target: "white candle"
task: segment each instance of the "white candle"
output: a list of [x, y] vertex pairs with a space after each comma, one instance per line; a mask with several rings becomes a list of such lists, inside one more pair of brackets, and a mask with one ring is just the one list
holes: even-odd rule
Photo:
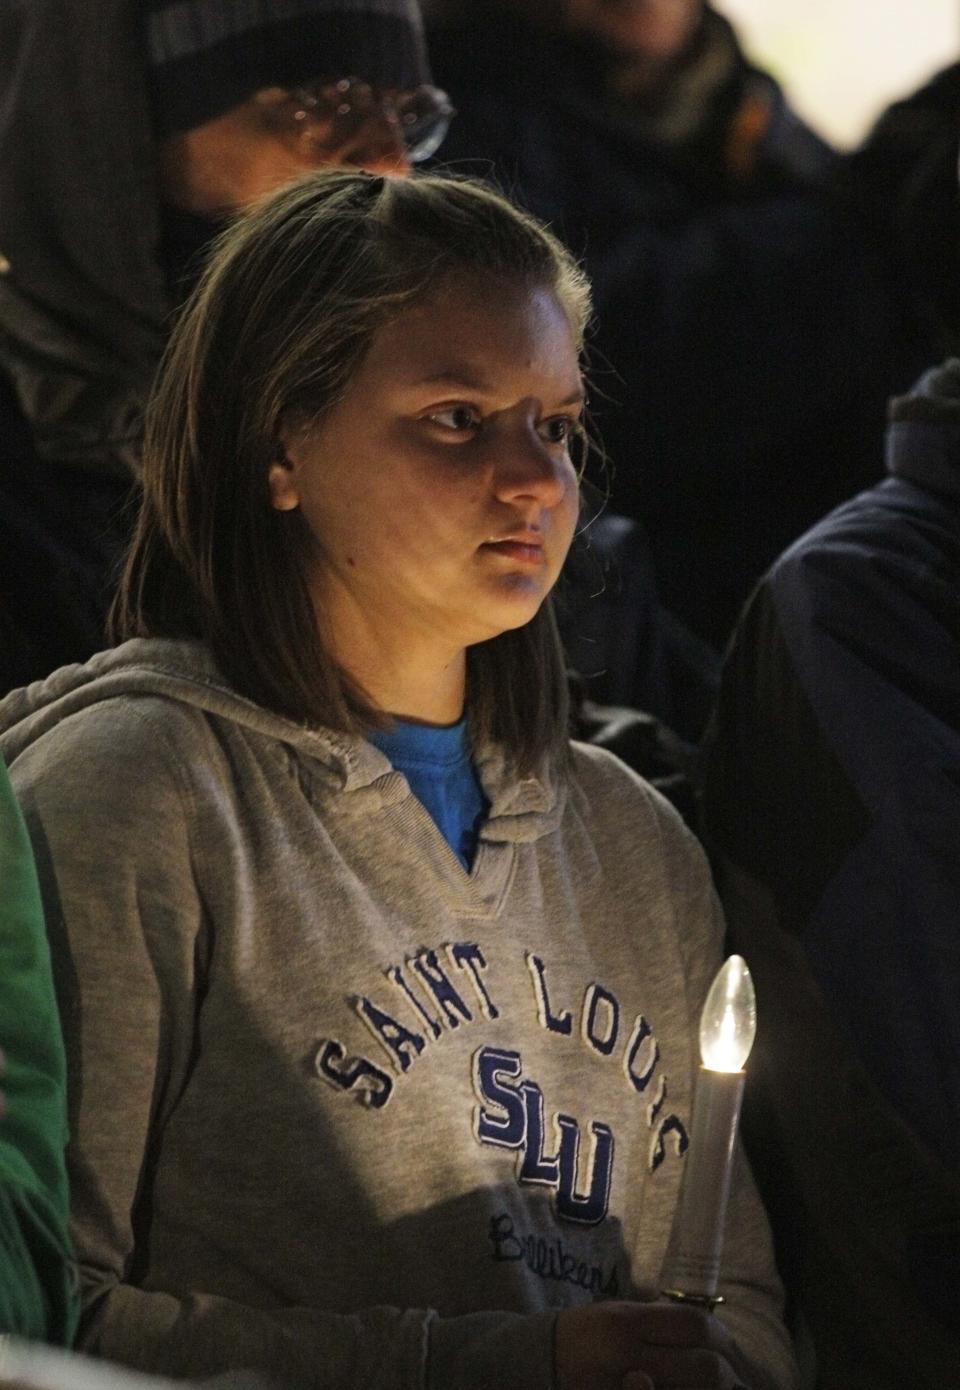
[[743, 1068], [755, 1039], [756, 1007], [752, 979], [743, 957], [730, 955], [713, 981], [701, 1014], [700, 1033], [701, 1066], [697, 1082], [679, 1213], [664, 1279], [664, 1294], [673, 1299], [714, 1306], [717, 1302], [725, 1217], [745, 1075]]

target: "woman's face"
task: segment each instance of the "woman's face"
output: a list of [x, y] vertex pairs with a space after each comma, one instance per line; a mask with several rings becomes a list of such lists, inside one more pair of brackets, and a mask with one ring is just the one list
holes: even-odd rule
[[582, 410], [582, 388], [575, 339], [568, 320], [552, 292], [478, 277], [449, 280], [377, 332], [344, 397], [318, 428], [286, 438], [286, 459], [270, 469], [272, 504], [281, 509], [300, 507], [323, 552], [313, 584], [337, 657], [343, 660], [363, 633], [367, 663], [379, 652], [427, 651], [446, 661], [469, 646], [529, 622], [556, 581], [573, 535], [578, 507], [577, 476], [568, 450]]

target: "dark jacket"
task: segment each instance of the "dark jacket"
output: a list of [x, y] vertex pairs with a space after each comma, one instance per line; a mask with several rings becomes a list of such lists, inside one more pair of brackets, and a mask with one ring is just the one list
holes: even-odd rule
[[612, 462], [612, 509], [642, 520], [650, 535], [664, 605], [716, 646], [723, 642], [752, 584], [787, 544], [828, 509], [876, 476], [886, 397], [906, 386], [922, 363], [909, 360], [903, 377], [889, 359], [893, 328], [880, 269], [827, 190], [835, 157], [791, 112], [775, 82], [744, 60], [729, 25], [708, 8], [708, 25], [671, 79], [680, 85], [703, 58], [696, 45], [709, 43], [726, 73], [698, 99], [702, 117], [688, 136], [669, 142], [634, 108], [616, 104], [606, 90], [607, 62], [581, 39], [541, 33], [485, 3], [478, 19], [428, 28], [434, 71], [459, 110], [440, 157], [454, 167], [494, 178], [559, 232], [585, 263], [595, 288], [597, 321], [592, 343], [592, 409]]
[[0, 6], [0, 341], [0, 650], [0, 692], [103, 646], [103, 621], [112, 567], [126, 533], [123, 513], [139, 448], [143, 403], [163, 344], [169, 303], [158, 253], [159, 216], [138, 9], [127, 0], [104, 0], [93, 23], [85, 0]]
[[94, 22], [84, 0], [39, 0], [29, 5], [4, 5], [0, 11], [0, 247], [5, 272], [0, 279], [0, 365], [15, 388], [41, 458], [101, 472], [125, 475], [138, 450], [140, 409], [164, 340], [168, 302], [158, 252], [159, 216], [139, 10], [127, 0], [103, 0]]
[[[601, 705], [635, 707], [663, 722], [690, 745], [699, 742], [716, 697], [719, 684], [720, 655], [683, 626], [660, 602], [649, 542], [642, 527], [629, 519], [605, 510], [593, 518], [594, 493], [584, 488], [584, 522], [574, 542], [555, 595], [555, 608], [569, 666], [579, 674], [584, 696]], [[628, 762], [650, 778], [654, 770], [627, 757]]]
[[895, 102], [882, 114], [862, 146], [843, 161], [843, 177], [847, 194], [862, 216], [884, 239], [892, 270], [911, 316], [904, 328], [912, 324], [927, 351], [924, 361], [936, 361], [960, 351], [960, 276], [957, 272], [957, 249], [960, 244], [960, 200], [957, 187], [957, 143], [960, 126], [960, 63], [954, 63], [902, 100]]
[[427, 76], [417, 11], [367, 0], [276, 6], [217, 0], [97, 0], [35, 0], [0, 5], [0, 606], [0, 694], [104, 646], [104, 623], [118, 559], [128, 535], [141, 445], [143, 411], [173, 314], [216, 225], [162, 208], [158, 186], [156, 131], [189, 128], [227, 110], [260, 86], [355, 71], [387, 86], [416, 84]]
[[831, 514], [783, 555], [751, 599], [728, 655], [708, 762], [706, 812], [734, 947], [750, 961], [763, 1011], [758, 1055], [751, 1067], [746, 1119], [755, 1167], [778, 1233], [785, 1277], [809, 1325], [820, 1362], [822, 1390], [895, 1390], [906, 1384], [933, 1390], [955, 1383], [960, 1362], [954, 1295], [960, 1276], [960, 542], [960, 361], [926, 375], [913, 395], [893, 403], [887, 455], [889, 477]]

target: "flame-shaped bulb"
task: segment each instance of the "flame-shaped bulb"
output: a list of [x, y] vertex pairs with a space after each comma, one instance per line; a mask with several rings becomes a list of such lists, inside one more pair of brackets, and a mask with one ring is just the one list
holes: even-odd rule
[[712, 1071], [737, 1072], [742, 1069], [750, 1053], [756, 1033], [756, 998], [750, 972], [743, 957], [731, 954], [718, 972], [712, 984], [703, 1008], [700, 1025], [700, 1048], [703, 1065]]

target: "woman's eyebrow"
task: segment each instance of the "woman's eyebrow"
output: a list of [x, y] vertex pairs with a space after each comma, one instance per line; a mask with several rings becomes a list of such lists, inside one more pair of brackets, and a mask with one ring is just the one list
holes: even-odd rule
[[491, 395], [494, 389], [491, 383], [485, 380], [469, 367], [456, 364], [451, 365], [418, 379], [411, 384], [415, 386], [438, 385], [447, 385], [464, 388], [468, 390]]
[[[453, 365], [437, 372], [429, 374], [411, 383], [411, 388], [441, 385], [480, 394], [491, 395], [495, 393], [495, 387], [468, 367]], [[584, 404], [586, 398], [584, 388], [579, 384], [561, 401], [557, 402], [558, 408]]]

